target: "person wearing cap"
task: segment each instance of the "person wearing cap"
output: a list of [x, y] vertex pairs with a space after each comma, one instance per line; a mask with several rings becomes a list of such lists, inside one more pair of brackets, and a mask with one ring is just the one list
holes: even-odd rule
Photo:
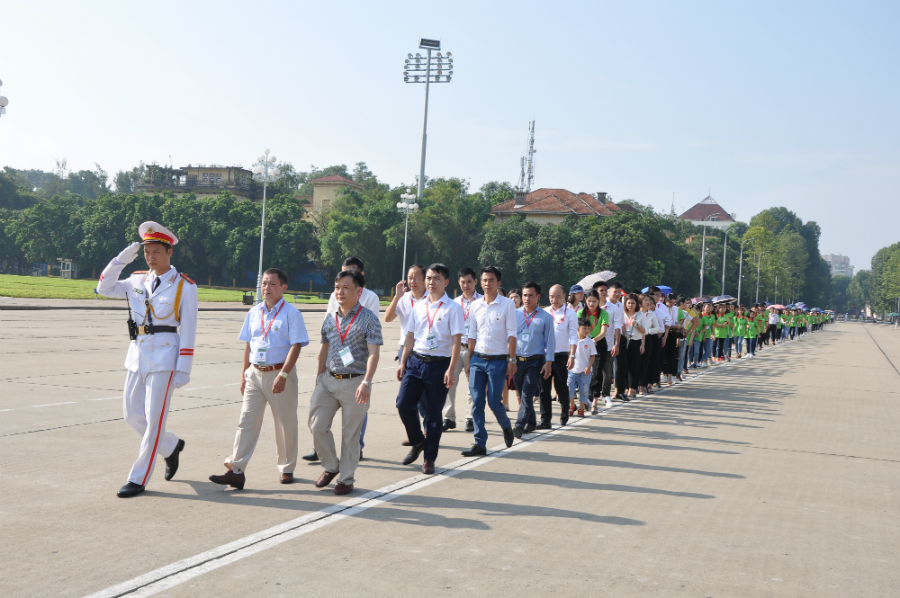
[[567, 303], [570, 308], [577, 313], [579, 310], [583, 309], [584, 305], [583, 301], [585, 292], [583, 286], [576, 284], [570, 287]]
[[[190, 382], [197, 323], [198, 303], [196, 283], [171, 265], [172, 249], [179, 241], [172, 232], [156, 222], [148, 221], [139, 226], [141, 241], [132, 243], [108, 264], [101, 274], [96, 291], [102, 296], [127, 299], [129, 307], [129, 335], [131, 340], [125, 361], [124, 419], [142, 438], [137, 457], [129, 473], [128, 481], [116, 494], [121, 498], [133, 497], [143, 492], [152, 474], [158, 455], [166, 461], [165, 479], [170, 481], [178, 470], [180, 453], [185, 448], [185, 442], [165, 427], [173, 391]], [[122, 270], [136, 259], [141, 247], [150, 271], [137, 271], [119, 281]]]
[[248, 311], [239, 338], [244, 343], [240, 385], [239, 390], [243, 398], [232, 454], [223, 461], [227, 471], [221, 475], [211, 475], [208, 479], [214, 483], [243, 489], [246, 479], [245, 471], [256, 446], [262, 426], [266, 405], [270, 405], [275, 425], [276, 454], [281, 484], [290, 484], [294, 482], [293, 472], [296, 466], [298, 451], [298, 379], [295, 367], [301, 348], [310, 344], [302, 313], [293, 305], [284, 300], [283, 295], [288, 288], [288, 277], [281, 269], [271, 268], [264, 271], [260, 285], [263, 301]]

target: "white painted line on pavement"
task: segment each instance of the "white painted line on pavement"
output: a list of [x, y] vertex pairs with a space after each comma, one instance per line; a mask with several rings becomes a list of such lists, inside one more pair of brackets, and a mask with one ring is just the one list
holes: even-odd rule
[[[500, 458], [545, 439], [579, 427], [583, 423], [596, 419], [607, 413], [625, 408], [627, 404], [620, 404], [610, 408], [602, 408], [597, 416], [588, 416], [566, 425], [541, 434], [529, 434], [518, 443], [509, 448], [502, 444], [490, 449], [485, 457], [464, 458], [437, 469], [435, 475], [420, 474], [363, 495], [317, 511], [177, 562], [87, 596], [86, 598], [117, 598], [123, 596], [134, 598], [153, 596], [204, 574], [362, 512]], [[713, 366], [695, 375], [690, 382], [721, 368], [739, 365], [740, 360]], [[628, 404], [642, 402], [650, 397], [633, 398]], [[667, 389], [661, 389], [653, 394], [663, 393]]]
[[38, 408], [63, 405], [71, 404], [75, 404], [75, 402], [63, 402], [59, 403], [47, 404], [39, 405], [35, 405], [31, 407]]
[[0, 412], [7, 412], [14, 411], [14, 409], [4, 409], [0, 410]]
[[464, 458], [442, 467], [438, 467], [434, 475], [420, 474], [363, 495], [303, 516], [164, 567], [92, 594], [85, 598], [116, 598], [122, 596], [133, 598], [152, 596], [204, 574], [344, 519], [477, 467], [547, 438], [578, 427], [586, 418], [541, 434], [529, 434], [527, 438], [509, 448], [504, 444], [489, 450], [486, 457]]

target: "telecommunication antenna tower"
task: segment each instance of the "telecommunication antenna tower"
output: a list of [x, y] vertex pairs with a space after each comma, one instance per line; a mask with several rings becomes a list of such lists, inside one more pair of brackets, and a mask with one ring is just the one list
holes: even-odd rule
[[517, 185], [520, 191], [527, 193], [531, 193], [531, 188], [534, 181], [534, 154], [536, 151], [534, 148], [534, 129], [535, 121], [529, 121], [529, 133], [526, 154], [520, 160], [520, 166], [521, 168], [519, 180]]

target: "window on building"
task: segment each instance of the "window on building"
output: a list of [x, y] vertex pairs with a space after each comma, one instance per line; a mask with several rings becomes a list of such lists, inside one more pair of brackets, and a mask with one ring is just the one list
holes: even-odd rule
[[203, 182], [209, 182], [209, 173], [203, 173], [202, 178]]

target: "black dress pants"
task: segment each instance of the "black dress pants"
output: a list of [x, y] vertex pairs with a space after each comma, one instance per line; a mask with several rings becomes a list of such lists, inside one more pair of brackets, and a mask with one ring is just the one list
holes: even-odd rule
[[[595, 343], [596, 352], [597, 352], [592, 371], [591, 385], [591, 392], [592, 398], [597, 398], [603, 396], [608, 396], [610, 389], [612, 368], [611, 357], [607, 348], [607, 343], [605, 337]], [[605, 386], [606, 394], [602, 393]]]
[[643, 355], [640, 350], [642, 341], [633, 339], [628, 342], [626, 353], [628, 354], [627, 359], [627, 365], [628, 369], [626, 375], [628, 379], [628, 388], [636, 391], [641, 383], [641, 369], [643, 364], [647, 363], [643, 358], [647, 352], [646, 347]]
[[629, 369], [628, 348], [629, 342], [626, 336], [622, 335], [620, 339], [619, 348], [619, 352], [616, 358], [616, 377], [615, 375], [617, 394], [624, 394], [629, 387]]
[[552, 402], [551, 385], [556, 392], [558, 400], [562, 407], [563, 412], [568, 414], [570, 399], [567, 381], [568, 375], [567, 367], [569, 354], [568, 352], [557, 352], [554, 356], [554, 360], [552, 370], [550, 377], [542, 380], [542, 389], [540, 397], [540, 401], [541, 423], [552, 423]]

